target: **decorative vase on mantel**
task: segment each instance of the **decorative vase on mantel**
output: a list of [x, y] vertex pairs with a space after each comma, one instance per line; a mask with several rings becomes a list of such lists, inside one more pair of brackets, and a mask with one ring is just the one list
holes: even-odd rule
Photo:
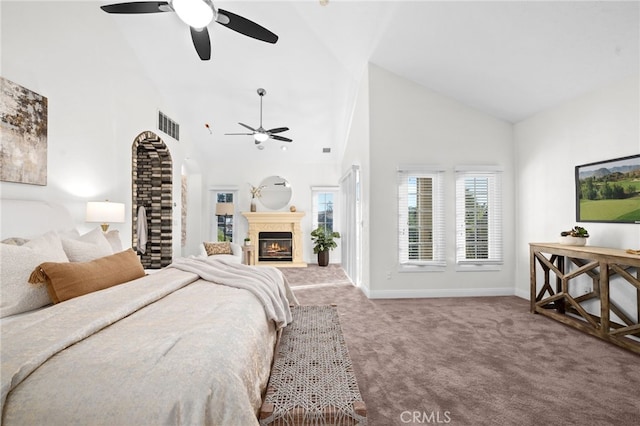
[[252, 212], [256, 212], [256, 205], [255, 198], [253, 198], [251, 199], [250, 210]]

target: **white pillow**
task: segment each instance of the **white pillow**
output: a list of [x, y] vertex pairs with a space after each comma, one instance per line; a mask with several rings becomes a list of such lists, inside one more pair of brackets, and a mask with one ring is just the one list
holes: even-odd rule
[[95, 229], [83, 235], [76, 239], [62, 238], [62, 245], [66, 254], [70, 262], [85, 262], [110, 255], [114, 253], [111, 245], [100, 228]]
[[239, 244], [235, 243], [230, 243], [231, 248], [232, 250], [232, 254], [235, 256], [242, 256], [242, 248]]
[[117, 230], [111, 230], [104, 234], [106, 238], [110, 244], [113, 252], [114, 254], [123, 251], [123, 248], [121, 240], [119, 235], [119, 231]]
[[61, 239], [67, 238], [70, 239], [77, 239], [81, 236], [78, 230], [74, 228], [75, 229], [71, 229], [64, 231], [58, 231], [58, 235], [59, 235]]
[[69, 262], [63, 248], [59, 236], [54, 232], [49, 232], [20, 246], [5, 244], [0, 244], [0, 318], [36, 309], [52, 303], [44, 284], [32, 284], [28, 283], [29, 276], [37, 266], [44, 262]]

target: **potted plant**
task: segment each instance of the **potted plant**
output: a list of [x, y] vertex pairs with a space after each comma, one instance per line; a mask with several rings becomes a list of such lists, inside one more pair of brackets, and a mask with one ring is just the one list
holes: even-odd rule
[[560, 243], [569, 245], [580, 246], [584, 246], [589, 235], [588, 231], [584, 228], [579, 226], [574, 226], [574, 228], [568, 231], [561, 231]]
[[251, 245], [251, 241], [249, 237], [245, 237], [244, 239], [244, 243], [246, 246], [250, 246]]
[[337, 232], [326, 232], [325, 227], [319, 227], [311, 232], [311, 237], [314, 244], [314, 253], [318, 255], [318, 266], [327, 266], [329, 263], [329, 251], [337, 247], [335, 239], [340, 238], [340, 234]]

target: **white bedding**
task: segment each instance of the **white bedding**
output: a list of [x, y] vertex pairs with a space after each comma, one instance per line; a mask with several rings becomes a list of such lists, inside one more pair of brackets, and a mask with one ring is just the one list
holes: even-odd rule
[[261, 268], [249, 267], [229, 261], [215, 259], [182, 258], [173, 262], [170, 267], [198, 274], [203, 279], [240, 289], [245, 289], [252, 292], [260, 301], [268, 318], [276, 323], [277, 330], [291, 322], [291, 313], [287, 296], [294, 302], [294, 295], [289, 291], [281, 272], [274, 268]]
[[[196, 274], [173, 268], [167, 268], [143, 278], [29, 313], [3, 319], [0, 323], [2, 330], [2, 424], [6, 426], [30, 424], [154, 425], [173, 424], [224, 425], [257, 425], [256, 416], [268, 378], [276, 339], [276, 325], [265, 314], [265, 301], [248, 290], [213, 283], [200, 279]], [[270, 309], [288, 310], [281, 306]]]

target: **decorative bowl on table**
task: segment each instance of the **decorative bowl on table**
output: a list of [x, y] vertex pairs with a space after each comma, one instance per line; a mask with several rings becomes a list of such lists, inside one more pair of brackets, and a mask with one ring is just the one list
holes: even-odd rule
[[587, 238], [589, 237], [589, 233], [585, 228], [578, 226], [574, 226], [574, 228], [568, 231], [564, 231], [560, 233], [559, 243], [562, 244], [576, 246], [582, 246], [586, 245]]
[[576, 246], [585, 246], [588, 238], [584, 237], [564, 236], [560, 236], [558, 241], [560, 244]]

